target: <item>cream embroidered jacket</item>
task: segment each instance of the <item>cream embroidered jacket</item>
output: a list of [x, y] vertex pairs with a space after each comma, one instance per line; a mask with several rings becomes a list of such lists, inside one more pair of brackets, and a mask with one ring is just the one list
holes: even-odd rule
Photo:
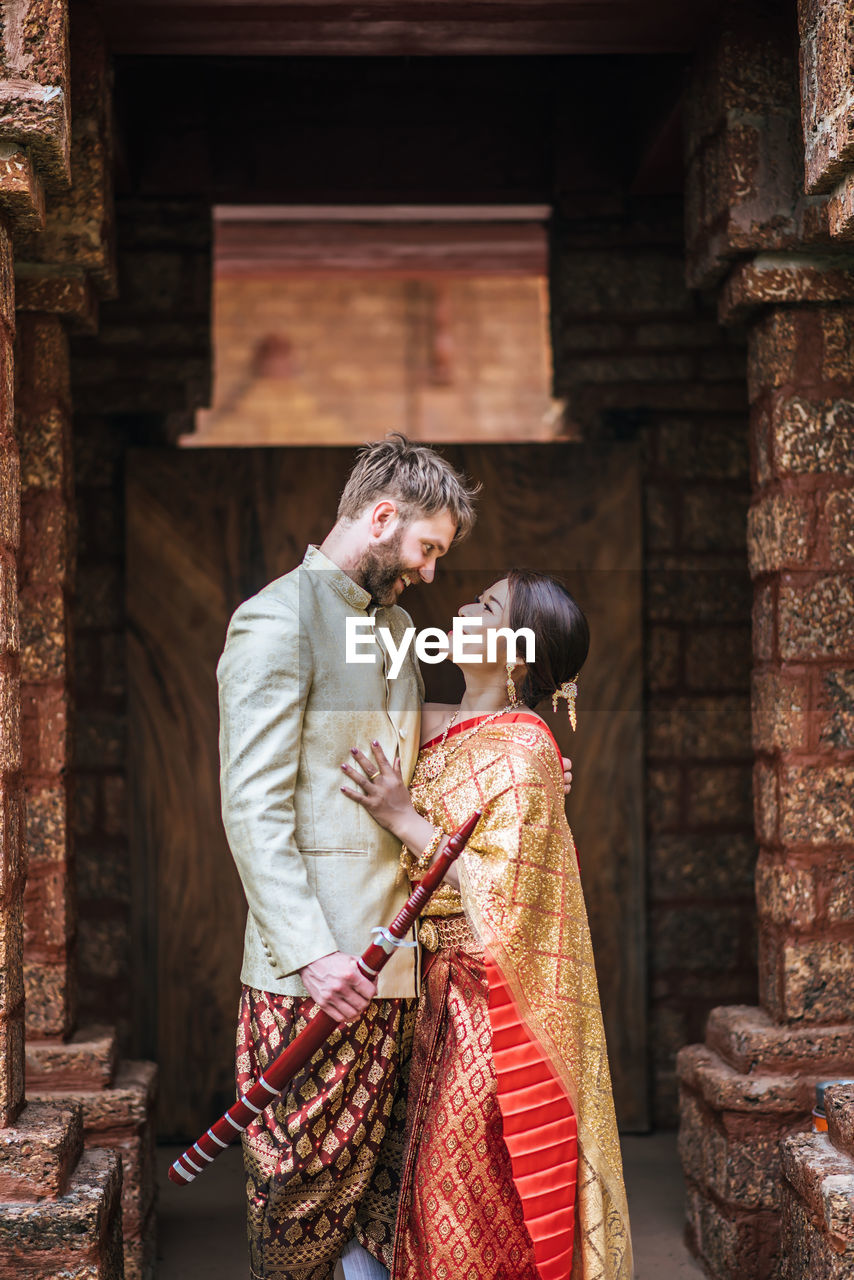
[[[404, 903], [409, 885], [398, 883], [399, 843], [339, 789], [347, 780], [339, 768], [355, 745], [370, 755], [370, 741], [378, 739], [390, 761], [400, 755], [403, 778], [408, 784], [417, 758], [423, 685], [411, 645], [397, 679], [386, 677], [391, 661], [377, 628], [388, 627], [397, 646], [411, 619], [401, 607], [375, 609], [375, 663], [349, 665], [345, 660], [345, 628], [347, 616], [368, 617], [369, 595], [315, 547], [310, 547], [301, 565], [244, 602], [233, 615], [218, 668], [222, 813], [225, 831], [249, 902], [241, 980], [252, 987], [288, 995], [306, 995], [297, 970], [335, 949], [358, 955], [369, 944], [371, 927], [388, 924]], [[415, 995], [415, 950], [398, 950], [380, 975], [378, 996], [399, 997]]]

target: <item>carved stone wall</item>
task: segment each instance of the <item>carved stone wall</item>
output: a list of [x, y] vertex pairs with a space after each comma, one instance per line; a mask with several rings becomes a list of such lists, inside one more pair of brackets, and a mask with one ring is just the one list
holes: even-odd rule
[[[26, 973], [28, 1027], [63, 1036], [73, 1023], [73, 912], [67, 828], [69, 537], [69, 490], [67, 357], [61, 323], [52, 317], [22, 321], [15, 349], [15, 289], [11, 232], [17, 244], [45, 226], [45, 200], [69, 188], [68, 10], [63, 0], [47, 4], [14, 0], [5, 6], [0, 56], [0, 357], [3, 369], [0, 426], [0, 578], [0, 725], [0, 937], [3, 977], [0, 999], [0, 1270], [4, 1275], [78, 1273], [95, 1267], [103, 1280], [118, 1280], [123, 1272], [120, 1196], [123, 1169], [117, 1153], [97, 1146], [85, 1151], [81, 1103], [65, 1097], [41, 1101], [25, 1095], [24, 982]], [[25, 906], [28, 850], [33, 860]]]
[[[760, 851], [755, 877], [759, 924], [759, 1006], [725, 1006], [712, 1011], [703, 1045], [689, 1046], [679, 1057], [682, 1156], [689, 1187], [689, 1239], [711, 1276], [765, 1279], [776, 1275], [781, 1262], [781, 1211], [785, 1205], [780, 1140], [809, 1128], [815, 1082], [854, 1069], [854, 1006], [850, 981], [854, 944], [850, 903], [854, 829], [851, 719], [854, 660], [854, 597], [852, 593], [851, 412], [854, 395], [854, 280], [849, 259], [832, 242], [826, 195], [803, 193], [804, 151], [797, 101], [797, 51], [788, 25], [748, 6], [729, 11], [728, 26], [697, 64], [690, 94], [686, 198], [690, 271], [697, 281], [720, 280], [719, 307], [722, 321], [747, 325], [752, 468], [748, 552], [753, 588], [752, 724], [755, 828]], [[802, 1139], [784, 1141], [789, 1181]], [[824, 1277], [824, 1270], [791, 1271], [789, 1276]]]
[[[12, 228], [13, 246], [3, 227], [4, 395], [2, 609], [5, 763], [1, 864], [4, 869], [0, 936], [4, 941], [5, 1042], [0, 1047], [0, 1070], [7, 1085], [0, 1145], [0, 1272], [78, 1275], [85, 1266], [104, 1277], [150, 1277], [154, 1272], [152, 1121], [155, 1069], [150, 1063], [120, 1063], [114, 1028], [77, 1024], [77, 892], [72, 831], [73, 629], [76, 553], [68, 328], [90, 330], [96, 325], [98, 300], [115, 289], [111, 229], [110, 73], [106, 50], [93, 15], [83, 2], [74, 6], [73, 76], [69, 84], [68, 13], [64, 2], [5, 6], [0, 91], [0, 207]], [[23, 1034], [24, 984], [26, 988], [26, 1048]]]

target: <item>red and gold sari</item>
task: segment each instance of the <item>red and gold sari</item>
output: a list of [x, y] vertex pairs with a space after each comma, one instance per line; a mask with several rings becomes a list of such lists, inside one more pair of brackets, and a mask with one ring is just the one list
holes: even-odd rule
[[[450, 833], [477, 807], [484, 814], [460, 861], [460, 895], [444, 888], [422, 924], [422, 940], [434, 955], [427, 962], [415, 1033], [407, 1114], [407, 1143], [391, 1280], [630, 1280], [632, 1269], [629, 1224], [608, 1064], [591, 944], [572, 837], [565, 818], [560, 752], [540, 718], [516, 712], [482, 724], [473, 719], [423, 746], [410, 791], [416, 809]], [[440, 750], [446, 761], [438, 777], [431, 781], [429, 761]]]

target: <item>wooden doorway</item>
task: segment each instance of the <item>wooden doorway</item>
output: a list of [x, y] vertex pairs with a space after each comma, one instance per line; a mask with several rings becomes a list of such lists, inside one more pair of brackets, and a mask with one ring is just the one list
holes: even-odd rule
[[[216, 668], [230, 615], [239, 602], [300, 562], [307, 543], [323, 540], [354, 454], [339, 447], [230, 450], [137, 450], [129, 456], [127, 480], [131, 834], [134, 863], [136, 1051], [156, 1059], [160, 1067], [160, 1134], [179, 1140], [195, 1138], [233, 1098], [233, 1040], [246, 902], [221, 828], [218, 787]], [[563, 712], [553, 721], [559, 740], [574, 762], [575, 781], [567, 812], [577, 840], [596, 956], [619, 1119], [624, 1130], [647, 1128], [646, 1001], [642, 794], [640, 497], [637, 454], [629, 445], [596, 450], [576, 444], [448, 446], [446, 456], [484, 485], [476, 533], [441, 562], [434, 585], [405, 593], [404, 602], [418, 627], [445, 621], [475, 592], [514, 564], [562, 574], [590, 618], [593, 646], [580, 686], [578, 733], [571, 735]], [[425, 668], [429, 696], [448, 696], [458, 673], [444, 666]]]

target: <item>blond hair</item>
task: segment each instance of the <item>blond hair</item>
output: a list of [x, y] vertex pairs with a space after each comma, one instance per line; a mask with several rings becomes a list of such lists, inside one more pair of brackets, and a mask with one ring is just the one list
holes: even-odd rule
[[338, 509], [338, 520], [355, 520], [368, 504], [383, 497], [395, 499], [404, 523], [446, 510], [456, 525], [455, 542], [469, 536], [475, 522], [474, 502], [481, 485], [471, 483], [440, 455], [429, 447], [412, 443], [403, 434], [396, 432], [363, 448], [342, 492]]

